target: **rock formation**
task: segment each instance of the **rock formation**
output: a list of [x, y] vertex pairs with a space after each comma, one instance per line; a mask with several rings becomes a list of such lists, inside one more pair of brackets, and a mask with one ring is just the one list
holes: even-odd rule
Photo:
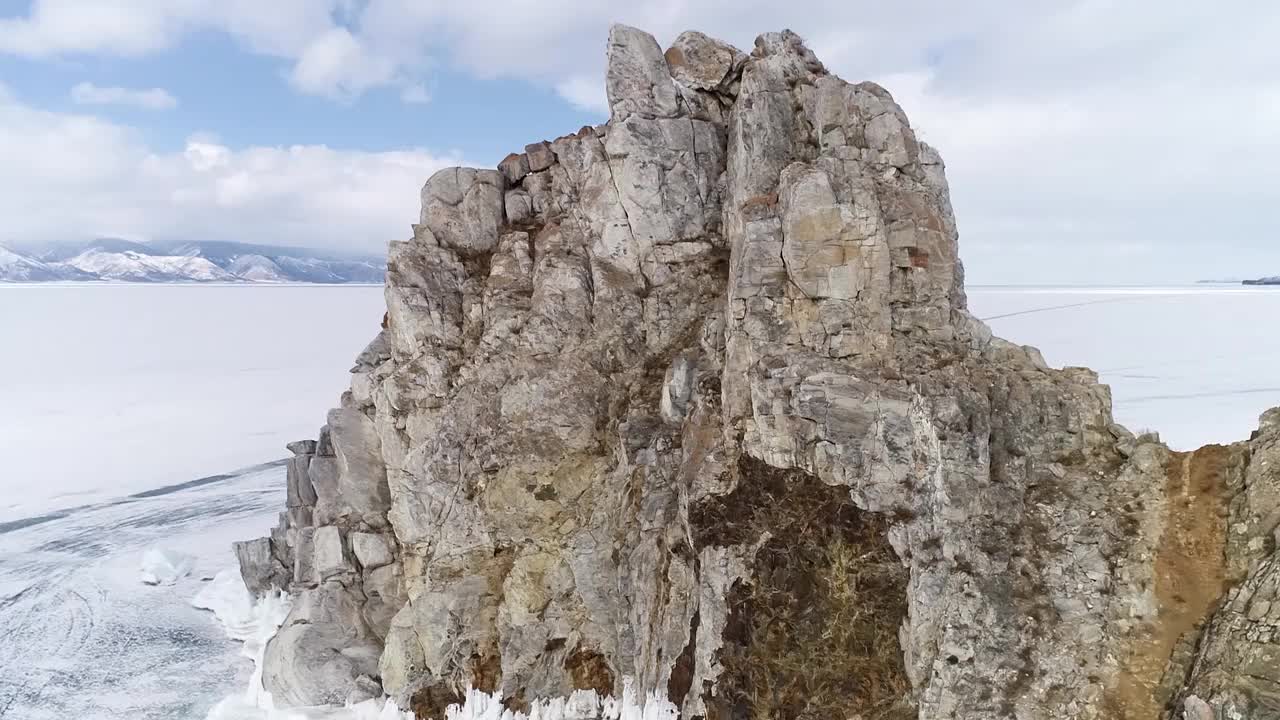
[[495, 170], [448, 168], [427, 180], [413, 240], [390, 245], [385, 328], [357, 359], [350, 388], [317, 441], [291, 445], [288, 506], [274, 535], [237, 549], [250, 588], [288, 587], [296, 596], [293, 612], [266, 652], [266, 687], [286, 704], [340, 702], [385, 691], [421, 717], [436, 717], [469, 686], [499, 694], [510, 708], [580, 689], [619, 694], [624, 685], [665, 694], [689, 718], [1091, 718], [1276, 717], [1280, 699], [1280, 566], [1272, 534], [1280, 517], [1280, 415], [1270, 415], [1253, 441], [1179, 454], [1113, 423], [1108, 389], [1086, 368], [1050, 369], [1035, 350], [998, 339], [967, 311], [954, 222], [940, 155], [918, 139], [885, 89], [832, 76], [792, 32], [762, 34], [750, 54], [690, 31], [664, 52], [650, 35], [618, 25], [608, 40], [609, 122], [510, 154]]

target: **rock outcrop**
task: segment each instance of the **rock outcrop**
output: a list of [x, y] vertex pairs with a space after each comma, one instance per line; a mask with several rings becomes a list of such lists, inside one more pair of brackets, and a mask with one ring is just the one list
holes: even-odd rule
[[618, 25], [608, 39], [610, 121], [509, 155], [496, 170], [449, 168], [427, 180], [412, 240], [390, 245], [385, 329], [358, 357], [349, 391], [316, 442], [296, 444], [289, 468], [289, 505], [275, 534], [238, 550], [249, 587], [287, 586], [298, 599], [266, 655], [266, 688], [289, 704], [338, 702], [382, 689], [422, 717], [438, 717], [468, 686], [499, 694], [510, 708], [580, 689], [619, 694], [624, 686], [665, 694], [689, 718], [1159, 718], [1170, 712], [1275, 717], [1280, 576], [1274, 550], [1280, 488], [1273, 463], [1280, 425], [1273, 415], [1251, 442], [1181, 454], [1113, 423], [1108, 389], [1087, 368], [1050, 369], [1035, 350], [1000, 340], [968, 313], [944, 166], [883, 88], [834, 77], [792, 32], [762, 34], [749, 54], [698, 33], [684, 33], [665, 51], [646, 33]]

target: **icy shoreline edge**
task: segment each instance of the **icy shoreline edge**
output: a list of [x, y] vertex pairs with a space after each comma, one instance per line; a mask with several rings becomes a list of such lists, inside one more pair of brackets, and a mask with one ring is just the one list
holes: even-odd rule
[[[253, 600], [236, 568], [228, 568], [218, 572], [212, 581], [191, 599], [193, 607], [212, 612], [228, 637], [243, 644], [241, 654], [253, 661], [254, 669], [246, 689], [219, 701], [206, 716], [206, 720], [414, 720], [413, 713], [400, 710], [390, 698], [371, 699], [341, 707], [277, 708], [262, 683], [262, 667], [266, 646], [287, 617], [292, 604], [288, 595], [281, 590]], [[641, 702], [629, 687], [621, 700], [601, 696], [589, 690], [575, 692], [569, 697], [533, 701], [528, 713], [514, 712], [504, 706], [497, 695], [469, 689], [463, 704], [450, 706], [446, 711], [446, 720], [677, 720], [678, 709], [664, 698], [651, 694]]]

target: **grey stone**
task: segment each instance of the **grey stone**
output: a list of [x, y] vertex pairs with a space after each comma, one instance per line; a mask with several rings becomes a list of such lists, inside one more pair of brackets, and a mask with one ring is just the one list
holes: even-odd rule
[[606, 88], [613, 122], [619, 122], [634, 114], [646, 117], [675, 117], [679, 111], [676, 88], [669, 73], [667, 62], [658, 43], [651, 35], [635, 28], [622, 25], [614, 25], [610, 30], [608, 46], [608, 68], [606, 76]]
[[314, 586], [319, 580], [315, 565], [315, 552], [314, 539], [315, 529], [311, 527], [301, 527], [296, 532], [296, 537], [293, 544], [294, 554], [293, 583], [303, 586]]
[[375, 635], [385, 640], [389, 632], [394, 616], [407, 602], [403, 574], [398, 564], [390, 564], [368, 570], [364, 574], [363, 589], [367, 599], [363, 607], [364, 618]]
[[323, 581], [335, 576], [354, 571], [343, 540], [341, 531], [336, 526], [322, 526], [315, 529], [313, 540], [313, 556], [314, 570], [319, 580]]
[[315, 454], [316, 450], [316, 441], [312, 440], [302, 440], [289, 443], [286, 447], [290, 452], [296, 456], [302, 456]]
[[313, 507], [318, 500], [309, 476], [309, 470], [313, 455], [309, 454], [299, 454], [289, 460], [286, 467], [287, 493], [287, 508]]
[[1183, 701], [1183, 711], [1185, 720], [1216, 720], [1216, 715], [1209, 704], [1195, 695], [1191, 695]]
[[531, 196], [527, 192], [520, 190], [507, 191], [505, 198], [505, 211], [508, 222], [512, 224], [522, 224], [534, 216]]
[[308, 468], [308, 479], [316, 496], [315, 521], [323, 524], [330, 522], [344, 513], [338, 478], [338, 462], [336, 457], [315, 456], [310, 462]]
[[355, 679], [345, 701], [345, 705], [349, 707], [368, 700], [374, 700], [383, 698], [383, 690], [381, 684], [376, 680], [364, 674]]
[[509, 185], [516, 185], [527, 175], [531, 172], [529, 158], [526, 154], [520, 153], [511, 153], [502, 160], [499, 164], [499, 168]]
[[[356, 358], [352, 373], [364, 372], [377, 367], [391, 358], [391, 349], [384, 330], [377, 335], [361, 352]], [[313, 442], [312, 447], [314, 453], [317, 446]]]
[[549, 143], [543, 141], [526, 145], [524, 155], [526, 158], [530, 172], [540, 172], [546, 170], [556, 163], [556, 159]]
[[315, 452], [317, 456], [324, 457], [333, 457], [334, 455], [330, 439], [329, 429], [326, 425], [321, 428]]
[[367, 570], [391, 564], [395, 559], [393, 542], [385, 535], [369, 533], [356, 532], [351, 535], [351, 544], [352, 550], [361, 567]]
[[280, 707], [301, 707], [323, 705], [341, 705], [352, 692], [368, 687], [359, 679], [378, 676], [377, 663], [380, 646], [363, 621], [357, 596], [334, 582], [301, 592], [279, 632], [267, 643], [263, 667], [263, 685]]
[[372, 421], [363, 413], [349, 409], [336, 409], [329, 412], [328, 423], [337, 460], [338, 516], [362, 522], [372, 527], [385, 527], [387, 510], [390, 502], [386, 476], [386, 466], [381, 456], [380, 439]]
[[269, 538], [260, 538], [255, 540], [234, 543], [233, 548], [238, 561], [240, 572], [247, 588], [253, 596], [262, 596], [276, 589], [287, 589], [292, 572], [283, 566], [273, 549], [273, 541]]
[[680, 34], [664, 54], [672, 77], [686, 87], [699, 90], [712, 90], [725, 89], [732, 82], [734, 74], [747, 60], [746, 54], [730, 45], [695, 31], [687, 31]]
[[430, 229], [440, 243], [466, 255], [489, 252], [496, 244], [498, 229], [503, 220], [503, 179], [497, 171], [478, 170], [469, 168], [447, 168], [434, 174], [423, 187], [421, 195], [422, 199], [421, 224]]

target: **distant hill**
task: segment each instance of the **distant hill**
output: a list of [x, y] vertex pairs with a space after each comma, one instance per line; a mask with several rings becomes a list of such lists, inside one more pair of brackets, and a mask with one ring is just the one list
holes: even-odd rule
[[385, 259], [377, 256], [344, 255], [312, 249], [257, 245], [218, 241], [204, 242], [191, 241], [142, 243], [110, 238], [103, 238], [79, 245], [58, 247], [41, 251], [21, 251], [0, 247], [0, 282], [67, 282], [90, 281], [133, 282], [190, 282], [307, 283], [337, 284], [350, 283], [382, 283], [385, 276]]
[[1280, 285], [1280, 276], [1270, 276], [1256, 279], [1246, 280], [1242, 281], [1244, 285]]

